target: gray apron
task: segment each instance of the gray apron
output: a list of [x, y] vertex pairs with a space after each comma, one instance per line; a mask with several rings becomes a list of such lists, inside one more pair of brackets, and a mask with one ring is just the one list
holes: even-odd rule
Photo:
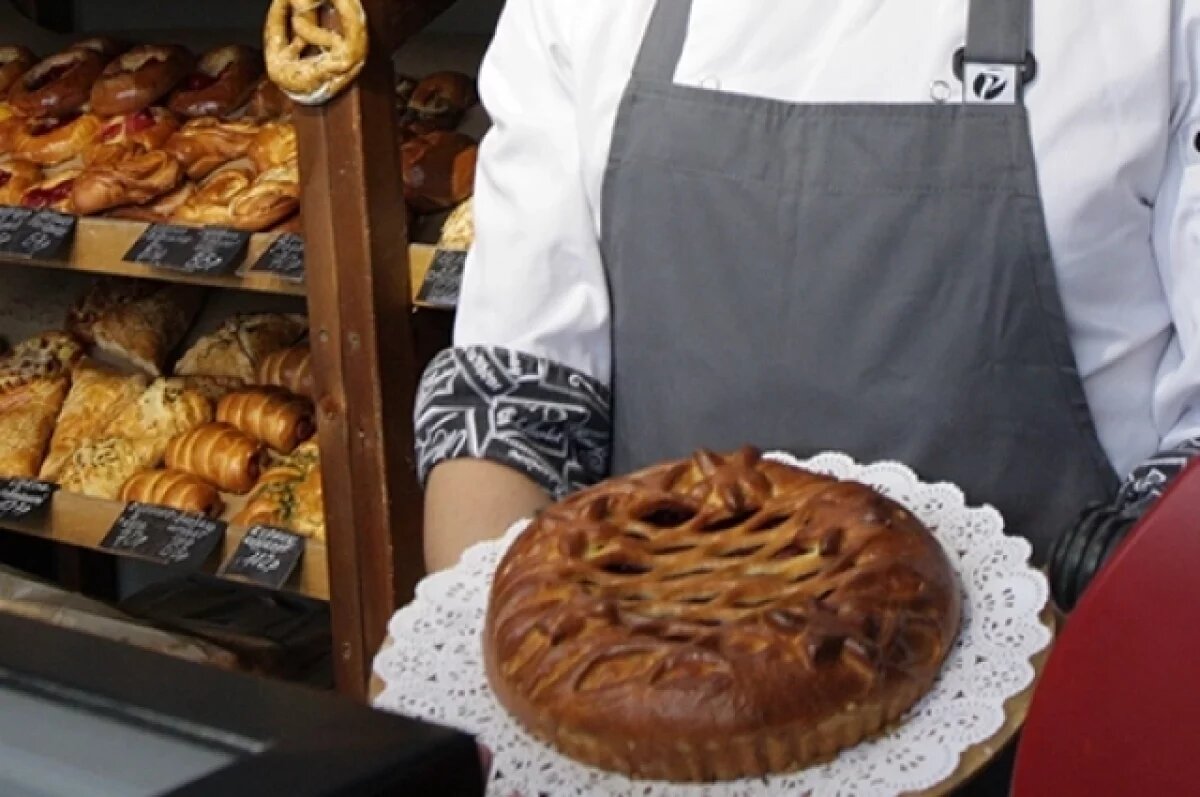
[[841, 450], [862, 461], [895, 458], [926, 479], [958, 483], [971, 503], [991, 503], [1004, 514], [1008, 530], [1032, 541], [1037, 562], [1086, 503], [1113, 495], [1118, 481], [1097, 437], [1072, 351], [1046, 233], [1018, 66], [1026, 61], [1030, 0], [972, 0], [961, 104], [797, 104], [680, 85], [672, 81], [687, 31], [691, 0], [658, 0], [619, 110], [604, 187], [602, 245], [613, 311], [613, 472], [620, 473], [704, 447], [721, 450], [748, 444], [806, 455], [823, 450]]

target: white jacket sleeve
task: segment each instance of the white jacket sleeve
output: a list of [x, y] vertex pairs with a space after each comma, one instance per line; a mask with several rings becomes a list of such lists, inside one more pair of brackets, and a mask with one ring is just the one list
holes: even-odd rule
[[415, 432], [418, 472], [423, 479], [441, 461], [462, 457], [490, 459], [522, 471], [556, 497], [602, 478], [607, 471], [610, 439], [610, 309], [597, 232], [585, 190], [580, 163], [580, 135], [573, 103], [569, 33], [552, 14], [554, 8], [570, 11], [571, 4], [529, 0], [508, 0], [481, 70], [480, 93], [494, 125], [482, 142], [475, 187], [475, 240], [465, 267], [453, 348], [439, 354], [425, 372], [416, 401]]
[[580, 134], [573, 105], [569, 31], [562, 28], [550, 8], [570, 9], [571, 4], [528, 0], [508, 0], [481, 70], [480, 93], [494, 125], [482, 142], [475, 191], [476, 242], [468, 258], [458, 308], [456, 346], [498, 345], [555, 361], [607, 384], [610, 372], [609, 301], [593, 216], [584, 188], [580, 156]]

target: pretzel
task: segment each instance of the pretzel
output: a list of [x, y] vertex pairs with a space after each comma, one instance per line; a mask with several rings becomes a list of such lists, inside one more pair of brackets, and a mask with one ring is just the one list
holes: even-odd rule
[[[330, 100], [357, 76], [365, 63], [368, 49], [367, 20], [360, 0], [273, 0], [267, 16], [264, 32], [264, 47], [268, 75], [290, 98], [301, 104], [318, 105]], [[320, 20], [321, 11], [336, 10], [340, 32], [322, 27]], [[319, 52], [308, 54], [313, 47]]]
[[483, 635], [486, 674], [499, 700], [534, 734], [586, 763], [643, 778], [688, 781], [749, 777], [801, 768], [879, 732], [902, 715], [933, 683], [958, 631], [961, 606], [956, 576], [937, 540], [909, 511], [870, 488], [761, 459], [756, 450], [746, 449], [724, 457], [702, 451], [689, 460], [670, 462], [581, 491], [542, 512], [508, 550], [496, 571]]

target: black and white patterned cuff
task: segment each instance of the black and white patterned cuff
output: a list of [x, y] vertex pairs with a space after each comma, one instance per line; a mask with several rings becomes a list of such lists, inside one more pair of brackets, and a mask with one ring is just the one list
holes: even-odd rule
[[1200, 438], [1194, 438], [1172, 449], [1160, 452], [1134, 468], [1122, 486], [1117, 499], [1118, 506], [1122, 508], [1145, 508], [1158, 499], [1172, 480], [1185, 468], [1192, 458], [1200, 454]]
[[433, 467], [444, 460], [467, 457], [488, 459], [520, 470], [557, 498], [602, 479], [608, 471], [611, 434], [611, 402], [609, 389], [595, 379], [550, 360], [498, 347], [475, 346], [449, 349], [436, 356], [424, 373], [415, 405], [415, 448], [419, 476], [423, 484]]

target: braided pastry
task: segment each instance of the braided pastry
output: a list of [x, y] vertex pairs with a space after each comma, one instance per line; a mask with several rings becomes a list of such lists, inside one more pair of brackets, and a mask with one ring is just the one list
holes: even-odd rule
[[84, 153], [84, 166], [100, 165], [117, 161], [129, 154], [160, 149], [178, 129], [178, 122], [169, 111], [156, 107], [115, 117], [106, 121], [100, 131], [96, 144]]
[[224, 510], [224, 503], [217, 489], [205, 481], [191, 474], [180, 471], [166, 470], [151, 470], [135, 474], [122, 487], [118, 498], [123, 501], [160, 505], [217, 518]]
[[258, 131], [258, 125], [245, 122], [224, 122], [211, 117], [201, 117], [187, 122], [165, 143], [164, 148], [178, 159], [189, 177], [194, 180], [202, 179], [220, 167], [245, 156]]
[[263, 359], [257, 368], [255, 380], [258, 384], [281, 387], [295, 394], [311, 399], [315, 393], [311, 365], [311, 352], [308, 344], [302, 344], [274, 352]]
[[271, 122], [263, 125], [248, 149], [248, 156], [259, 172], [265, 172], [278, 167], [293, 166], [298, 162], [298, 151], [296, 129], [291, 122]]
[[73, 183], [73, 199], [75, 212], [81, 215], [90, 215], [119, 206], [149, 202], [175, 189], [183, 179], [183, 172], [177, 160], [161, 149], [127, 155], [114, 163], [94, 166], [84, 170]]
[[258, 480], [265, 460], [265, 450], [263, 446], [232, 426], [222, 423], [209, 423], [197, 427], [175, 438], [168, 444], [165, 455], [165, 462], [168, 468], [187, 472], [214, 484], [223, 491], [240, 494], [250, 491]]
[[[367, 19], [360, 0], [273, 0], [268, 12], [264, 30], [264, 46], [268, 76], [295, 102], [312, 105], [322, 104], [337, 94], [359, 74], [366, 60], [368, 48]], [[325, 9], [337, 12], [337, 31], [323, 27], [320, 16]]]
[[233, 197], [228, 206], [230, 224], [237, 229], [254, 232], [265, 230], [294, 215], [299, 208], [300, 198], [299, 176], [295, 163], [266, 171], [259, 175], [246, 190]]
[[940, 544], [908, 510], [868, 488], [760, 459], [756, 450], [745, 449], [726, 458], [703, 452], [688, 460], [667, 463], [579, 492], [540, 514], [507, 552], [495, 574], [484, 634], [485, 670], [498, 699], [534, 734], [585, 763], [642, 778], [687, 781], [735, 779], [802, 768], [879, 732], [900, 717], [931, 685], [957, 634], [960, 616], [959, 585]]
[[312, 436], [315, 430], [312, 407], [309, 401], [279, 388], [260, 387], [229, 393], [219, 401], [217, 409], [217, 420], [232, 425], [251, 437], [282, 453], [290, 453], [302, 442]]
[[60, 164], [81, 155], [96, 143], [102, 127], [101, 119], [91, 114], [83, 114], [72, 117], [28, 119], [16, 132], [15, 149], [20, 156], [40, 165], [49, 166]]
[[22, 206], [40, 209], [50, 209], [65, 213], [74, 213], [73, 194], [73, 185], [80, 172], [80, 169], [65, 168], [31, 186], [22, 194], [20, 202]]

